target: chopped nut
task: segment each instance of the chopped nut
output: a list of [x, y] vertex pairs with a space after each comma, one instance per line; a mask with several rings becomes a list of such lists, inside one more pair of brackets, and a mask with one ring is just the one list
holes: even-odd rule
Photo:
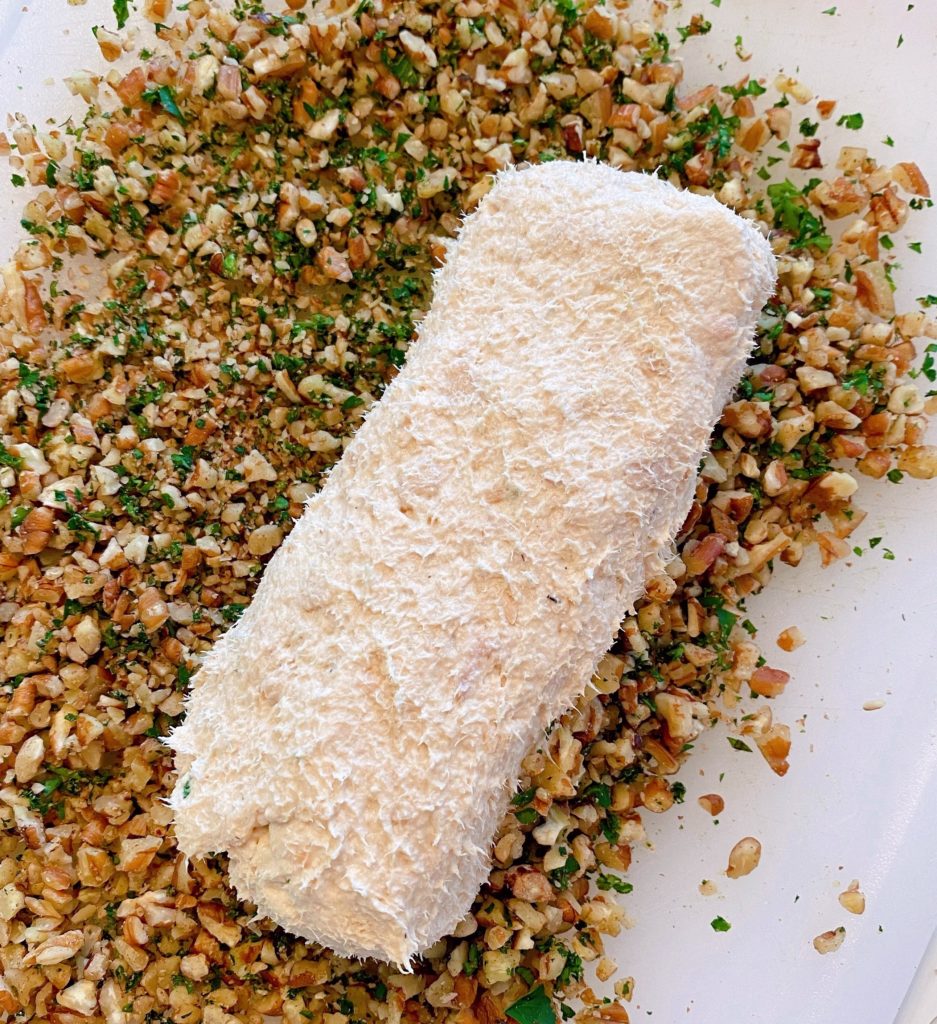
[[824, 955], [837, 951], [842, 945], [845, 938], [845, 928], [839, 927], [834, 930], [829, 931], [819, 934], [813, 941], [813, 945], [817, 952]]
[[160, 591], [155, 588], [149, 588], [140, 595], [138, 602], [138, 613], [140, 621], [148, 633], [153, 632], [161, 627], [169, 618], [169, 609]]
[[759, 865], [762, 849], [761, 843], [753, 837], [745, 837], [737, 842], [730, 852], [726, 874], [729, 878], [736, 879], [750, 874]]
[[718, 816], [724, 810], [725, 804], [723, 797], [717, 794], [704, 794], [698, 798], [698, 802], [702, 809], [714, 817]]
[[22, 785], [30, 781], [37, 773], [42, 762], [45, 750], [45, 745], [41, 734], [33, 734], [23, 742], [16, 755], [14, 763], [14, 772], [18, 783]]
[[793, 626], [782, 631], [777, 638], [777, 645], [783, 650], [790, 652], [801, 646], [807, 641], [799, 627]]
[[844, 909], [853, 914], [860, 915], [865, 912], [865, 895], [860, 891], [858, 880], [853, 880], [844, 892], [840, 893], [838, 899], [840, 904]]

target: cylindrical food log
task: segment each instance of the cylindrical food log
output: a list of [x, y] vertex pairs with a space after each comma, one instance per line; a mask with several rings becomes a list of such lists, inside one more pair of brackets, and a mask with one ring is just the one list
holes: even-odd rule
[[646, 561], [669, 544], [688, 510], [697, 467], [720, 411], [742, 371], [758, 312], [772, 292], [775, 262], [758, 230], [713, 200], [682, 192], [657, 179], [594, 164], [557, 162], [503, 175], [466, 223], [436, 279], [434, 301], [407, 362], [270, 564], [249, 609], [212, 651], [195, 677], [186, 720], [172, 735], [180, 777], [172, 798], [179, 844], [190, 856], [227, 850], [236, 891], [288, 930], [353, 955], [404, 963], [457, 925], [488, 873], [491, 841], [515, 785], [521, 760], [548, 724], [577, 698], [644, 584]]

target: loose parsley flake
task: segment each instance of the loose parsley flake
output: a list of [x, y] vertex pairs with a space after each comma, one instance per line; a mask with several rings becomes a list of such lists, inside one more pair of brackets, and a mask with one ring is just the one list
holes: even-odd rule
[[177, 120], [184, 126], [187, 122], [177, 103], [174, 89], [166, 84], [153, 89], [142, 92], [142, 98], [152, 104], [158, 103], [166, 112]]
[[717, 932], [727, 932], [731, 929], [731, 925], [727, 920], [720, 916], [718, 916], [711, 921], [711, 928]]
[[773, 221], [775, 227], [786, 231], [792, 235], [790, 246], [791, 251], [801, 250], [812, 246], [825, 252], [832, 246], [832, 238], [825, 232], [823, 222], [807, 207], [806, 194], [815, 186], [816, 181], [809, 182], [804, 190], [799, 190], [790, 180], [767, 186], [767, 191], [774, 213]]
[[836, 123], [839, 126], [845, 127], [849, 130], [860, 130], [864, 124], [864, 116], [860, 113], [854, 113], [852, 114], [846, 114], [840, 117]]
[[755, 79], [750, 79], [744, 86], [740, 87], [726, 86], [722, 88], [722, 92], [729, 95], [736, 100], [744, 96], [759, 96], [764, 94], [768, 90]]
[[129, 17], [129, 11], [128, 0], [113, 0], [112, 5], [117, 24], [118, 30], [122, 30], [125, 26]]
[[621, 894], [630, 894], [633, 890], [633, 885], [613, 875], [600, 872], [596, 879], [596, 884], [599, 889], [603, 891], [608, 891], [613, 890]]
[[556, 1024], [556, 1018], [551, 1001], [546, 994], [543, 986], [539, 985], [529, 993], [506, 1008], [504, 1014], [520, 1024]]
[[743, 740], [735, 737], [728, 737], [728, 742], [731, 747], [736, 750], [746, 752], [752, 752], [752, 748], [746, 744]]

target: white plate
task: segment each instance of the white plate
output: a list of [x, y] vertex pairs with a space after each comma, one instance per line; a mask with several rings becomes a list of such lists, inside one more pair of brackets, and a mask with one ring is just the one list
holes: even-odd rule
[[[795, 570], [781, 569], [766, 594], [749, 603], [771, 664], [794, 672], [788, 693], [773, 705], [777, 716], [795, 727], [790, 773], [776, 779], [759, 755], [732, 751], [721, 732], [703, 736], [681, 776], [687, 788], [686, 804], [665, 816], [644, 815], [655, 850], [638, 852], [630, 877], [636, 891], [625, 900], [637, 926], [608, 944], [621, 970], [637, 978], [632, 1020], [725, 1022], [735, 1024], [887, 1024], [893, 1020], [937, 921], [937, 702], [934, 575], [937, 564], [937, 484], [880, 484], [861, 477], [859, 504], [870, 513], [855, 542], [882, 535], [879, 548], [822, 572], [813, 553]], [[937, 55], [937, 4], [921, 0], [909, 11], [904, 0], [840, 0], [835, 16], [821, 13], [830, 0], [722, 0], [720, 8], [696, 0], [673, 15], [679, 25], [699, 10], [713, 21], [713, 32], [683, 49], [692, 86], [784, 72], [796, 74], [822, 98], [840, 99], [836, 114], [863, 112], [866, 126], [861, 133], [833, 132], [836, 142], [865, 143], [880, 161], [916, 160], [937, 188], [933, 84]], [[77, 108], [60, 83], [46, 83], [81, 66], [101, 67], [89, 25], [113, 22], [108, 0], [72, 7], [59, 0], [33, 0], [26, 11], [11, 2], [0, 6], [0, 103], [6, 111], [23, 110], [37, 123]], [[914, 296], [937, 291], [937, 213], [916, 214], [894, 251], [903, 264], [898, 298], [910, 308]], [[745, 834], [759, 837], [765, 849], [759, 869], [747, 878], [731, 882], [722, 874], [730, 847]], [[936, 949], [913, 1005], [907, 1007], [900, 1024], [931, 1024], [937, 1014]], [[10, 250], [23, 191], [12, 189], [6, 173], [0, 176], [1, 256]], [[840, 907], [836, 896], [855, 877], [868, 897], [866, 915], [854, 918]], [[821, 958], [810, 944], [815, 934], [845, 924], [847, 939], [839, 952]], [[790, 624], [801, 626], [809, 642], [795, 654], [783, 654], [772, 640]], [[696, 804], [698, 794], [723, 793], [727, 805], [716, 826]], [[702, 879], [715, 880], [720, 894], [703, 898], [696, 888]], [[732, 923], [731, 932], [717, 935], [709, 925], [718, 914]], [[753, 58], [742, 64], [733, 51], [737, 34]], [[864, 712], [861, 705], [877, 697], [887, 702], [880, 711]], [[816, 114], [812, 105], [794, 109], [795, 121]], [[907, 250], [906, 240], [923, 241], [923, 257]], [[835, 163], [836, 145], [823, 143], [827, 164]], [[895, 139], [893, 150], [880, 143], [887, 134]]]

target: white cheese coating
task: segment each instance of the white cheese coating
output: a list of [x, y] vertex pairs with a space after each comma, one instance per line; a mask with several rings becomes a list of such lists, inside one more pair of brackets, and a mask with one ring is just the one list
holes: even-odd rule
[[656, 179], [595, 164], [559, 162], [503, 174], [464, 227], [436, 278], [433, 304], [405, 365], [268, 567], [250, 609], [212, 651], [195, 678], [186, 721], [172, 735], [180, 778], [171, 800], [180, 847], [191, 856], [227, 850], [236, 891], [285, 928], [349, 955], [406, 963], [461, 920], [489, 871], [490, 843], [517, 779], [521, 759], [547, 725], [579, 696], [627, 610], [643, 591], [647, 561], [669, 544], [688, 510], [697, 467], [720, 411], [743, 368], [758, 312], [772, 291], [775, 261], [757, 230], [712, 199], [681, 192]]

